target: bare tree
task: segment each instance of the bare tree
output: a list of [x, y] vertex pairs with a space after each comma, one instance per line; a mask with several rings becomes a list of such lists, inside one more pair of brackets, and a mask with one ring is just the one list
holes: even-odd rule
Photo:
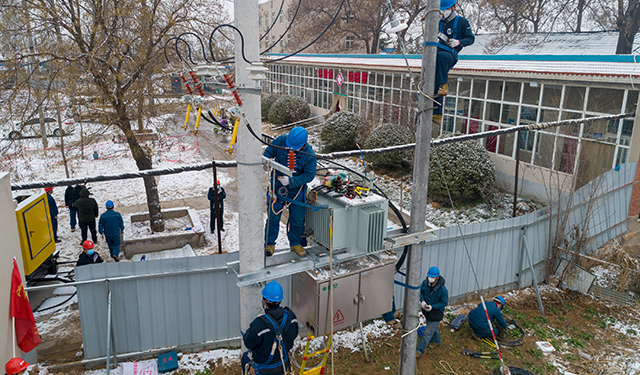
[[[49, 42], [39, 46], [39, 52], [51, 60], [59, 60], [89, 75], [89, 82], [103, 102], [110, 107], [112, 112], [110, 123], [123, 133], [139, 170], [147, 170], [153, 167], [150, 148], [139, 142], [132, 128], [132, 121], [137, 118], [138, 102], [144, 95], [154, 72], [158, 71], [163, 59], [162, 48], [169, 37], [186, 30], [193, 30], [214, 22], [205, 22], [215, 15], [223, 14], [220, 4], [207, 2], [203, 0], [181, 0], [168, 2], [159, 0], [69, 0], [62, 2], [51, 0], [25, 0], [24, 7], [30, 11], [31, 19], [40, 25], [53, 27], [44, 27], [40, 38]], [[152, 231], [163, 231], [164, 227], [156, 181], [154, 177], [145, 177], [144, 182]], [[62, 41], [47, 37], [46, 33], [52, 33], [57, 29], [62, 37]], [[17, 56], [16, 61], [24, 60], [25, 56]]]
[[633, 45], [635, 37], [640, 27], [640, 0], [629, 0], [625, 7], [625, 0], [617, 0], [618, 8], [616, 23], [618, 29], [619, 35], [618, 41], [616, 49], [616, 54], [629, 54], [633, 52]]

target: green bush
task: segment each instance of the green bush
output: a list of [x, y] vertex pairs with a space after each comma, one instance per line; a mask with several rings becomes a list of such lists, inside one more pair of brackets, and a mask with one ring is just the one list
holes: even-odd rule
[[[368, 137], [365, 142], [365, 149], [382, 148], [397, 145], [407, 144], [412, 142], [411, 135], [407, 128], [391, 124], [382, 124], [375, 128]], [[365, 160], [370, 163], [374, 169], [394, 169], [406, 167], [410, 165], [413, 151], [396, 151], [392, 152], [366, 155]]]
[[269, 119], [268, 118], [269, 111], [274, 102], [280, 97], [274, 94], [267, 94], [261, 97], [261, 116], [263, 120]]
[[271, 106], [268, 113], [268, 121], [275, 125], [287, 124], [309, 118], [310, 110], [308, 103], [303, 99], [299, 97], [289, 95], [285, 95], [277, 99]]
[[485, 148], [478, 141], [471, 141], [448, 143], [433, 149], [430, 158], [430, 169], [428, 187], [429, 194], [438, 199], [449, 200], [447, 186], [453, 201], [467, 201], [480, 198], [483, 190], [490, 189], [495, 181], [495, 165]]
[[321, 139], [324, 143], [324, 147], [323, 152], [330, 152], [337, 151], [352, 150], [356, 148], [356, 142], [362, 142], [360, 138], [362, 134], [364, 125], [363, 119], [358, 115], [352, 112], [341, 111], [333, 114], [325, 121], [320, 135]]

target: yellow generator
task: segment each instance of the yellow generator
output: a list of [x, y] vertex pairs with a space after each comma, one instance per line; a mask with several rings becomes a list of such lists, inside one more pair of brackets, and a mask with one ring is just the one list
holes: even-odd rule
[[58, 254], [55, 243], [47, 196], [45, 192], [30, 196], [24, 200], [20, 201], [15, 211], [18, 227], [25, 275], [26, 279], [32, 283], [37, 280], [48, 274], [56, 274], [58, 266], [57, 262]]

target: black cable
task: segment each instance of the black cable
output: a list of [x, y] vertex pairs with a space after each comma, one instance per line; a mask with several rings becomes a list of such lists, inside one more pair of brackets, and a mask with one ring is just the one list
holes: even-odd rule
[[[259, 40], [260, 41], [261, 41], [265, 38], [264, 37], [268, 35], [268, 34], [272, 29], [276, 22], [275, 21], [276, 18], [277, 20], [282, 12], [282, 11], [284, 3], [284, 0], [282, 0], [281, 3], [279, 10], [273, 21], [271, 25], [265, 33]], [[267, 15], [267, 22], [268, 20], [268, 13]]]
[[[233, 25], [229, 24], [222, 24], [213, 29], [213, 30], [210, 35], [209, 42], [209, 50], [213, 60], [215, 62], [216, 60], [213, 53], [212, 48], [212, 42], [214, 33], [220, 28], [223, 27], [228, 27], [232, 28], [237, 31], [240, 37], [241, 41], [241, 48], [242, 56], [243, 60], [249, 64], [251, 64], [251, 62], [246, 58], [244, 50], [245, 50], [244, 45], [244, 39], [243, 35], [239, 29]], [[230, 57], [232, 58], [228, 58], [220, 60], [218, 61], [226, 61], [231, 59], [235, 57]]]
[[182, 41], [187, 46], [188, 52], [189, 61], [190, 61], [192, 65], [197, 65], [193, 60], [192, 55], [191, 48], [188, 42], [183, 39], [180, 37], [175, 37], [176, 41], [174, 46], [180, 60], [181, 61], [183, 61], [181, 54], [179, 52], [177, 45], [178, 41]]
[[283, 57], [271, 60], [265, 61], [264, 64], [276, 62], [293, 56], [305, 50], [313, 44], [323, 36], [328, 29], [332, 26], [340, 12], [346, 0], [342, 0], [342, 1], [336, 13], [331, 21], [327, 27], [323, 30], [321, 34], [316, 37], [315, 39], [305, 46], [297, 51], [293, 53]]
[[77, 292], [76, 290], [69, 298], [68, 298], [62, 302], [55, 305], [40, 309], [39, 309], [35, 312], [41, 312], [45, 311], [62, 306], [63, 305], [69, 301], [74, 297], [76, 296]]
[[210, 63], [210, 62], [206, 55], [204, 44], [200, 36], [192, 32], [184, 32], [177, 37], [179, 38], [183, 37], [181, 36], [186, 34], [188, 35], [192, 35], [196, 37], [200, 43], [204, 60], [208, 63]]
[[[170, 63], [166, 51], [167, 45], [170, 41], [175, 39], [178, 40], [180, 40], [186, 43], [184, 40], [180, 39], [177, 37], [171, 37], [165, 42], [164, 49], [164, 55], [166, 60], [169, 65]], [[176, 44], [174, 44], [174, 49], [177, 55], [182, 62], [182, 58], [177, 48], [177, 42], [176, 40]]]
[[261, 55], [269, 51], [275, 46], [276, 46], [279, 41], [282, 40], [291, 28], [296, 18], [301, 5], [302, 0], [299, 0], [298, 3], [297, 7], [293, 16], [289, 24], [283, 33], [278, 40], [277, 40], [268, 48], [260, 53]]
[[208, 118], [206, 116], [203, 112], [201, 115], [201, 116], [204, 120], [221, 128], [226, 130], [230, 131], [233, 129], [231, 128], [226, 126], [221, 123], [212, 115], [210, 111], [208, 111], [210, 116], [211, 116], [211, 120]]

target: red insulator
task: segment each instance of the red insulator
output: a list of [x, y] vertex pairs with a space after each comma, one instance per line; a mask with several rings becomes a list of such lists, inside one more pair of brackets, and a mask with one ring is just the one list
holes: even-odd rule
[[201, 85], [198, 82], [198, 81], [197, 77], [193, 71], [190, 71], [189, 73], [194, 84], [196, 89], [200, 95], [200, 96], [204, 97], [204, 92]]
[[292, 150], [290, 150], [288, 156], [289, 169], [292, 171], [294, 170], [295, 166], [295, 152]]
[[231, 89], [235, 87], [235, 85], [232, 78], [229, 74], [224, 74], [224, 78], [228, 85], [228, 88], [232, 88]]
[[193, 94], [193, 91], [190, 86], [187, 79], [182, 74], [181, 79], [182, 83], [184, 84], [186, 89], [188, 93], [189, 94]]
[[238, 92], [235, 89], [232, 93], [232, 96], [233, 94], [235, 100], [238, 105], [238, 106], [242, 106], [243, 103]]

